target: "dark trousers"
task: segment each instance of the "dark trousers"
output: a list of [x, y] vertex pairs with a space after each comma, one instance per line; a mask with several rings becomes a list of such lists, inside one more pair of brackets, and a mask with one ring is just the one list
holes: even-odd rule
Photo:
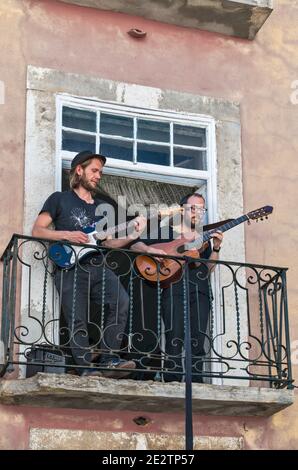
[[[164, 373], [164, 381], [181, 381], [183, 377], [184, 367], [184, 362], [183, 358], [184, 350], [185, 321], [184, 306], [184, 297], [182, 293], [182, 286], [176, 286], [172, 289], [165, 289], [163, 293], [162, 304], [162, 311], [165, 329], [165, 351], [166, 355], [165, 366], [169, 371]], [[193, 375], [192, 382], [202, 382], [201, 374], [203, 369], [203, 361], [206, 354], [204, 345], [208, 339], [207, 331], [210, 307], [209, 294], [200, 292], [194, 288], [190, 288], [189, 296], [190, 312], [189, 312], [191, 332], [192, 370]]]
[[88, 366], [91, 361], [91, 357], [88, 330], [88, 325], [91, 321], [90, 316], [90, 302], [94, 302], [100, 306], [107, 306], [101, 322], [102, 328], [100, 328], [99, 321], [94, 323], [98, 329], [100, 340], [100, 349], [106, 352], [101, 358], [102, 361], [107, 361], [114, 356], [110, 353], [113, 352], [119, 353], [127, 320], [129, 303], [129, 298], [127, 293], [119, 279], [110, 269], [86, 263], [68, 271], [57, 270], [55, 277], [55, 283], [60, 296], [60, 300], [63, 312], [66, 320], [70, 341], [70, 345], [73, 358], [76, 364], [82, 366]]

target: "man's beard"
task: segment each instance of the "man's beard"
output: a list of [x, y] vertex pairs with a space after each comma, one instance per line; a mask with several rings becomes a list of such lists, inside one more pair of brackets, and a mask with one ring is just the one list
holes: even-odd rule
[[80, 181], [80, 185], [85, 189], [93, 194], [96, 193], [96, 187], [93, 186], [87, 179], [84, 173], [82, 174]]
[[196, 226], [196, 222], [191, 218], [185, 217], [184, 221], [184, 225], [189, 229], [194, 229]]
[[195, 230], [198, 231], [201, 229], [202, 225], [202, 221], [200, 220], [195, 220], [187, 218], [186, 218], [184, 222], [185, 226], [193, 231]]

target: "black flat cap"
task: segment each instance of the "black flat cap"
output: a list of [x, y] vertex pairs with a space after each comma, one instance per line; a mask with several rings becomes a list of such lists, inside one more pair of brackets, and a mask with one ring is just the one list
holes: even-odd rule
[[100, 154], [96, 154], [88, 150], [78, 153], [75, 157], [74, 157], [71, 163], [71, 169], [73, 169], [78, 165], [83, 163], [87, 160], [91, 159], [92, 158], [97, 158], [101, 160], [103, 164], [103, 166], [106, 162], [106, 157]]

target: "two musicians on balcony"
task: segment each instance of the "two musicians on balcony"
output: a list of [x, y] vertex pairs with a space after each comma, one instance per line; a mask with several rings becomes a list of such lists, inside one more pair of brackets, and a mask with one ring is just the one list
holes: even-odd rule
[[[97, 256], [92, 255], [76, 265], [75, 269], [65, 269], [57, 268], [55, 274], [55, 283], [61, 298], [61, 304], [69, 331], [71, 352], [79, 374], [119, 378], [128, 377], [136, 366], [134, 361], [122, 359], [119, 353], [128, 317], [129, 297], [118, 277], [109, 269], [104, 266], [102, 256], [99, 251]], [[69, 191], [53, 193], [45, 202], [34, 224], [32, 233], [35, 237], [72, 243], [88, 243], [88, 232], [98, 221], [96, 214], [97, 207], [104, 202], [96, 197], [96, 189], [102, 175], [102, 170], [106, 162], [106, 157], [85, 150], [76, 155], [71, 164]], [[201, 382], [202, 366], [205, 353], [204, 345], [208, 336], [207, 331], [212, 293], [210, 287], [209, 274], [215, 264], [193, 263], [189, 271], [189, 289], [193, 374], [193, 381]], [[162, 291], [162, 311], [165, 330], [166, 344], [165, 350], [166, 356], [164, 379], [168, 381], [183, 381], [184, 309], [185, 286], [182, 279]], [[180, 204], [186, 207], [181, 225], [169, 228], [169, 238], [165, 240], [157, 239], [136, 240], [144, 231], [147, 221], [145, 217], [139, 216], [134, 219], [134, 233], [123, 238], [105, 240], [101, 245], [108, 248], [130, 248], [135, 251], [156, 255], [157, 261], [162, 262], [158, 255], [167, 255], [164, 250], [154, 248], [153, 244], [172, 241], [176, 236], [190, 231], [202, 219], [205, 212], [205, 200], [202, 195], [195, 193], [186, 195]], [[97, 368], [90, 367], [92, 359], [87, 328], [87, 314], [90, 301], [100, 305], [104, 302], [109, 307], [104, 323], [104, 329], [100, 345], [102, 353]], [[209, 242], [201, 256], [205, 259], [217, 260], [223, 236], [220, 231], [213, 234], [213, 250]], [[51, 224], [55, 225], [55, 230], [51, 229]]]

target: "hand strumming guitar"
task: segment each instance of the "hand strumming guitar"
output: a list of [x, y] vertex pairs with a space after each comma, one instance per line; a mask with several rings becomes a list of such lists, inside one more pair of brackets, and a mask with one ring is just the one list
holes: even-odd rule
[[130, 248], [134, 251], [141, 252], [145, 253], [149, 255], [153, 255], [157, 261], [162, 263], [164, 259], [157, 256], [154, 256], [155, 255], [166, 255], [167, 253], [163, 250], [159, 249], [149, 246], [142, 242], [137, 242]]
[[88, 235], [83, 232], [79, 231], [65, 231], [65, 235], [64, 239], [72, 243], [79, 243], [86, 244], [89, 242], [89, 238]]

